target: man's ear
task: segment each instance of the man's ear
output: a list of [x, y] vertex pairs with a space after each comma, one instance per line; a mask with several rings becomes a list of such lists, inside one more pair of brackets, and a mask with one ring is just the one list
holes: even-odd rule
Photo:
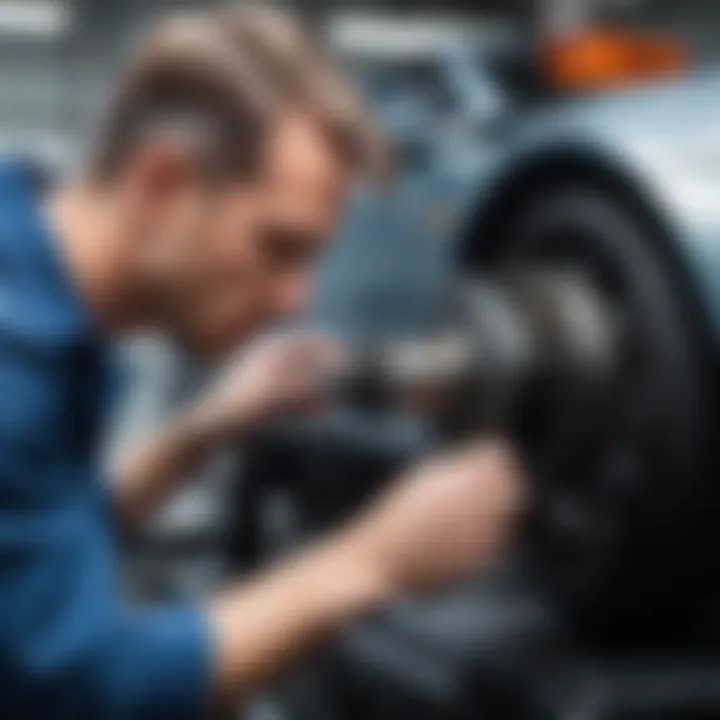
[[156, 139], [138, 148], [129, 168], [129, 181], [143, 199], [150, 202], [161, 201], [197, 180], [197, 171], [187, 149], [169, 140]]

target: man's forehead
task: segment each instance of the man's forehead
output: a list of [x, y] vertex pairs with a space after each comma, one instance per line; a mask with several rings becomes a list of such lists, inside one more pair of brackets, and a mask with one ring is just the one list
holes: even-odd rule
[[338, 185], [343, 180], [344, 168], [341, 159], [337, 156], [319, 124], [310, 117], [301, 113], [293, 112], [285, 115], [277, 124], [268, 141], [264, 164], [265, 176], [268, 182], [274, 185], [292, 185], [320, 189], [324, 186]]
[[269, 141], [262, 174], [262, 182], [265, 210], [279, 221], [301, 224], [310, 230], [314, 224], [319, 232], [323, 232], [327, 224], [333, 222], [343, 200], [347, 180], [344, 166], [327, 141], [318, 125], [305, 116], [298, 114], [289, 115], [279, 124]]

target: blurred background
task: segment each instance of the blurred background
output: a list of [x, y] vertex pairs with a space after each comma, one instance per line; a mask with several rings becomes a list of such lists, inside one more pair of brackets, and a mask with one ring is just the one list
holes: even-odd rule
[[[102, 99], [122, 51], [142, 27], [160, 13], [176, 7], [202, 6], [202, 2], [172, 2], [168, 0], [28, 0], [4, 0], [0, 5], [0, 86], [4, 97], [0, 122], [3, 144], [21, 143], [41, 148], [62, 161], [72, 158], [77, 143]], [[286, 3], [286, 6], [321, 20], [346, 8], [365, 13], [389, 13], [423, 17], [431, 22], [448, 13], [460, 21], [467, 18], [480, 25], [495, 26], [499, 21], [513, 28], [545, 27], [578, 23], [587, 16], [617, 19], [627, 26], [668, 30], [682, 39], [698, 62], [712, 59], [718, 52], [716, 39], [720, 20], [720, 8], [711, 0], [690, 0], [683, 2], [668, 0], [609, 0], [602, 2], [587, 0], [523, 0], [467, 2], [396, 1], [376, 2], [317, 2]]]
[[[623, 349], [622, 382], [607, 392], [601, 409], [585, 397], [561, 420], [587, 432], [556, 435], [555, 417], [570, 411], [564, 385], [522, 431], [533, 473], [550, 484], [537, 483], [539, 529], [528, 530], [529, 544], [484, 577], [440, 599], [400, 605], [348, 634], [247, 711], [251, 718], [301, 720], [435, 718], [525, 719], [720, 718], [720, 617], [717, 613], [717, 498], [711, 487], [717, 476], [717, 340], [720, 336], [720, 33], [720, 3], [710, 0], [389, 0], [374, 2], [313, 0], [286, 5], [315, 22], [365, 91], [395, 146], [400, 173], [395, 189], [382, 197], [362, 190], [349, 206], [336, 243], [320, 266], [313, 321], [355, 340], [427, 333], [449, 288], [482, 276], [496, 278], [507, 260], [579, 270], [590, 277], [631, 342]], [[218, 454], [151, 525], [125, 543], [128, 592], [138, 601], [202, 597], [223, 582], [285, 551], [343, 515], [428, 440], [414, 418], [380, 413], [362, 421], [342, 415], [321, 427], [290, 428], [268, 439]], [[65, 173], [79, 161], [125, 49], [151, 20], [169, 9], [205, 4], [164, 0], [0, 0], [0, 149], [24, 150]], [[123, 348], [130, 382], [106, 442], [110, 457], [154, 430], [203, 386], [207, 372], [163, 337], [130, 338]], [[568, 295], [552, 312], [583, 305]], [[586, 420], [611, 415], [612, 431]], [[556, 440], [572, 453], [546, 453]]]

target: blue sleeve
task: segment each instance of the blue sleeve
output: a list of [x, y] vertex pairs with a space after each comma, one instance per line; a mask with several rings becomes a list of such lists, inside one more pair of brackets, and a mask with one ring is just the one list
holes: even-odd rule
[[171, 608], [146, 611], [126, 608], [118, 597], [112, 532], [105, 515], [98, 478], [76, 436], [79, 425], [66, 399], [68, 391], [61, 359], [48, 352], [13, 344], [0, 332], [0, 566], [0, 717], [4, 720], [200, 720], [207, 712], [211, 670], [211, 643], [203, 614], [190, 608]]
[[13, 681], [8, 693], [0, 701], [0, 708], [9, 703], [1, 714], [3, 718], [30, 720], [153, 720], [164, 718], [175, 720], [199, 720], [206, 716], [209, 706], [209, 645], [203, 618], [190, 609], [162, 609], [119, 616], [90, 632], [70, 619], [68, 625], [55, 627], [54, 633], [66, 633], [66, 643], [54, 648], [57, 637], [36, 635], [27, 639], [33, 647], [17, 647], [12, 667], [4, 678]]
[[167, 718], [182, 720], [197, 720], [206, 716], [210, 707], [209, 689], [211, 684], [210, 671], [212, 661], [205, 617], [195, 610], [182, 608], [157, 610], [126, 615], [115, 629], [118, 642], [104, 648], [103, 669], [101, 674], [108, 684], [106, 695], [99, 698], [98, 706], [100, 710], [94, 717], [116, 717], [120, 720]]
[[153, 720], [160, 718], [179, 720], [198, 720], [206, 715], [209, 707], [208, 688], [209, 648], [203, 619], [195, 611], [183, 609], [166, 609], [126, 614], [114, 620], [79, 652], [75, 649], [57, 657], [51, 665], [25, 669], [28, 691], [35, 700], [26, 705], [32, 711], [23, 717], [54, 719], [77, 718], [112, 720]]

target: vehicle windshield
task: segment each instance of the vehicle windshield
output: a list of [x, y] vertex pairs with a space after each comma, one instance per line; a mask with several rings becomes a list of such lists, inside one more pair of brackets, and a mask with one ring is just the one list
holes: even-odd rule
[[436, 57], [418, 57], [397, 59], [383, 58], [365, 58], [352, 63], [355, 74], [366, 95], [373, 104], [382, 107], [412, 101], [423, 106], [433, 113], [443, 113], [452, 111], [456, 103], [441, 59]]

